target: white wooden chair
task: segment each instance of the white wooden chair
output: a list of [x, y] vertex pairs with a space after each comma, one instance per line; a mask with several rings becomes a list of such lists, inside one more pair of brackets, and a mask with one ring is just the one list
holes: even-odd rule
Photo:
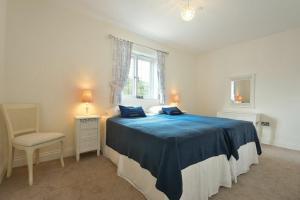
[[46, 146], [51, 145], [55, 143], [60, 143], [61, 151], [60, 160], [62, 167], [64, 167], [63, 154], [63, 143], [65, 136], [63, 133], [57, 133], [53, 132], [45, 133], [39, 132], [39, 106], [35, 104], [3, 104], [3, 111], [7, 127], [8, 132], [9, 144], [7, 171], [7, 177], [10, 177], [12, 173], [12, 168], [14, 156], [14, 149], [24, 150], [26, 153], [27, 162], [28, 166], [29, 180], [29, 185], [33, 185], [33, 153], [36, 152], [36, 164], [40, 163], [39, 162], [39, 149]]

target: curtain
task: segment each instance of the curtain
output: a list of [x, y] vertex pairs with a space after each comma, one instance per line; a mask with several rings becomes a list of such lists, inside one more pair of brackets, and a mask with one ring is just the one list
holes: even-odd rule
[[165, 104], [166, 98], [165, 80], [165, 59], [166, 53], [159, 51], [157, 51], [157, 68], [158, 78], [159, 86], [158, 90], [159, 100], [160, 104]]
[[122, 91], [125, 85], [128, 78], [130, 68], [130, 64], [132, 51], [132, 47], [133, 43], [129, 41], [118, 39], [120, 38], [112, 37], [113, 43], [113, 79], [110, 84], [111, 86], [111, 104], [113, 105], [117, 105], [121, 103], [122, 95]]

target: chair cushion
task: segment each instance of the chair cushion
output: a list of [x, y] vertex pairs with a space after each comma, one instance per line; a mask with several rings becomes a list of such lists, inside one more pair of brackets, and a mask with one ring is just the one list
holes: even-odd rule
[[45, 143], [50, 142], [57, 139], [63, 138], [66, 136], [62, 133], [30, 133], [32, 134], [21, 135], [23, 136], [18, 136], [14, 138], [13, 143], [19, 145], [26, 146], [28, 147], [37, 145]]

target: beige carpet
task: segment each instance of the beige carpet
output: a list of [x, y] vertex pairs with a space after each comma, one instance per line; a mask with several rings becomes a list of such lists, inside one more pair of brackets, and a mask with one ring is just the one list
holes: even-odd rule
[[[27, 184], [27, 169], [24, 167], [14, 169], [12, 177], [3, 181], [0, 187], [0, 199], [3, 200], [51, 200], [49, 199], [58, 200], [62, 199], [75, 200], [106, 200], [110, 199], [115, 200], [135, 200], [144, 199], [143, 195], [136, 190], [128, 183], [124, 180], [116, 175], [116, 168], [110, 161], [103, 157], [97, 158], [92, 154], [86, 154], [78, 164], [73, 157], [65, 159], [65, 168], [60, 168], [59, 161], [54, 161], [43, 163], [35, 167], [34, 176], [34, 184], [31, 188]], [[300, 152], [277, 148], [263, 145], [263, 154], [260, 158], [260, 164], [252, 167], [249, 173], [239, 176], [238, 184], [234, 184], [232, 188], [221, 188], [219, 193], [211, 198], [211, 200], [300, 200]]]

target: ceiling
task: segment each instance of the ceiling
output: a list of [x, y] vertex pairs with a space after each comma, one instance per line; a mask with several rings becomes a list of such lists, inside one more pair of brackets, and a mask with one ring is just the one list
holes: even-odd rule
[[[238, 42], [254, 39], [293, 28], [300, 27], [300, 0], [191, 0], [191, 4], [198, 8], [195, 18], [188, 23], [180, 19], [180, 10], [183, 0], [72, 0], [68, 5], [72, 4], [91, 13], [101, 19], [106, 20], [153, 40], [168, 44], [177, 48], [183, 48], [196, 53], [223, 47]], [[199, 8], [201, 5], [203, 9]]]

